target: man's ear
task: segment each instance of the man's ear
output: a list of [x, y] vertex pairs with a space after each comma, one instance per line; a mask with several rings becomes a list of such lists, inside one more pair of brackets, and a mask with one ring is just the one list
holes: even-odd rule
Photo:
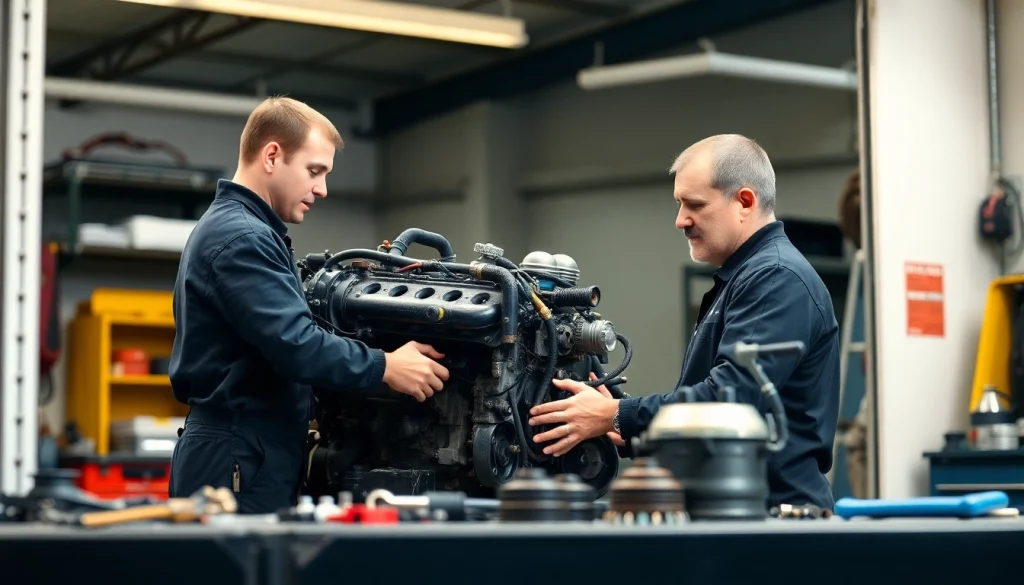
[[261, 153], [261, 158], [265, 171], [271, 174], [283, 159], [283, 152], [279, 144], [279, 143], [272, 141], [265, 145]]
[[736, 197], [741, 205], [741, 212], [743, 216], [750, 215], [755, 209], [757, 200], [756, 199], [756, 195], [753, 190], [747, 187], [743, 187], [737, 192]]

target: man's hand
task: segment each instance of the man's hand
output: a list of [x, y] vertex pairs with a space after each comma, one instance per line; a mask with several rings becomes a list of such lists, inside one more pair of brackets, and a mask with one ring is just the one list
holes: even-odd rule
[[[611, 431], [606, 433], [606, 434], [616, 446], [625, 446], [626, 444], [619, 433]], [[595, 387], [601, 394], [610, 399], [614, 399], [604, 384]], [[597, 375], [591, 372], [588, 378], [592, 381], [597, 381], [598, 379]], [[616, 400], [616, 413], [618, 408], [618, 403]]]
[[618, 409], [618, 400], [613, 399], [605, 388], [592, 388], [580, 382], [556, 379], [552, 382], [556, 387], [574, 394], [572, 397], [535, 406], [530, 412], [531, 417], [528, 422], [532, 426], [563, 423], [559, 426], [534, 437], [535, 442], [540, 443], [558, 441], [544, 448], [543, 453], [561, 457], [582, 441], [606, 434], [618, 445], [625, 444], [620, 436], [613, 431], [612, 421]]
[[397, 392], [411, 396], [421, 403], [443, 389], [443, 382], [448, 380], [449, 374], [448, 369], [433, 360], [445, 357], [430, 346], [416, 342], [409, 342], [393, 352], [386, 355], [386, 366], [383, 382]]

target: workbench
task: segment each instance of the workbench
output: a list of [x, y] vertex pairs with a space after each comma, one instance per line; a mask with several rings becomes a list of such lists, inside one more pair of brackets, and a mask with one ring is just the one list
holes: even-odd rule
[[878, 585], [883, 582], [942, 583], [989, 582], [1011, 578], [1020, 570], [1019, 554], [1024, 550], [1024, 518], [956, 520], [772, 520], [760, 523], [693, 523], [680, 528], [585, 525], [438, 524], [375, 526], [287, 524], [253, 526], [141, 525], [96, 529], [0, 524], [0, 564], [8, 573], [3, 582], [43, 584], [102, 580], [103, 584], [261, 585], [442, 583], [446, 585], [645, 584], [755, 583], [777, 578], [789, 585], [800, 583]]

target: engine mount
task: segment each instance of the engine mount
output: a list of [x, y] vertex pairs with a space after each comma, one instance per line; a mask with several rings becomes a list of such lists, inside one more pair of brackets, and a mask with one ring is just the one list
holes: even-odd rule
[[[479, 257], [471, 263], [457, 263], [451, 246], [442, 235], [414, 228], [377, 248], [309, 255], [298, 263], [308, 305], [318, 325], [336, 335], [349, 337], [390, 352], [413, 340], [429, 344], [446, 356], [440, 361], [451, 372], [443, 390], [422, 404], [383, 385], [371, 392], [314, 391], [317, 397], [316, 429], [310, 435], [304, 493], [316, 496], [351, 492], [357, 501], [375, 489], [385, 489], [399, 496], [444, 490], [461, 491], [475, 497], [490, 497], [522, 467], [541, 467], [550, 473], [575, 473], [595, 488], [599, 498], [607, 492], [619, 469], [618, 450], [606, 436], [584, 441], [564, 456], [552, 458], [532, 438], [546, 428], [527, 425], [529, 409], [535, 404], [566, 397], [549, 382], [556, 377], [577, 379], [593, 386], [605, 384], [613, 395], [621, 397], [622, 374], [632, 356], [629, 341], [595, 310], [601, 299], [597, 286], [577, 287], [581, 270], [569, 256], [532, 252], [519, 266], [504, 258], [502, 249], [487, 243], [473, 247]], [[440, 260], [411, 258], [404, 255], [413, 242], [436, 248]], [[606, 374], [602, 366], [621, 342], [626, 355], [621, 363]], [[592, 371], [600, 379], [588, 381]]]

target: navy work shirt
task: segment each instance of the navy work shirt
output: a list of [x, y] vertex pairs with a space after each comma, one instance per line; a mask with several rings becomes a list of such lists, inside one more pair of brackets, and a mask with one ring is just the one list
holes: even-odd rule
[[[697, 401], [717, 401], [718, 383], [734, 386], [737, 401], [756, 405], [762, 414], [768, 413], [768, 403], [752, 375], [725, 352], [737, 342], [762, 344], [800, 340], [806, 345], [803, 357], [760, 356], [759, 361], [778, 390], [788, 421], [789, 439], [782, 451], [771, 455], [768, 462], [769, 506], [780, 504], [812, 504], [831, 509], [835, 503], [826, 475], [832, 465], [832, 453], [839, 408], [840, 351], [837, 322], [829, 292], [817, 273], [786, 236], [781, 222], [776, 220], [753, 234], [714, 275], [714, 288], [704, 297], [697, 325], [688, 344], [677, 386], [692, 386]], [[619, 406], [621, 436], [628, 441], [646, 428], [662, 404], [676, 401], [677, 393], [623, 399]]]
[[304, 298], [286, 225], [266, 202], [249, 189], [230, 181], [220, 180], [211, 206], [197, 223], [183, 251], [174, 291], [173, 307], [176, 327], [169, 372], [175, 398], [191, 406], [227, 412], [251, 412], [281, 417], [282, 422], [307, 423], [314, 416], [311, 386], [359, 391], [380, 385], [385, 370], [385, 354], [359, 342], [330, 334], [316, 325]]

